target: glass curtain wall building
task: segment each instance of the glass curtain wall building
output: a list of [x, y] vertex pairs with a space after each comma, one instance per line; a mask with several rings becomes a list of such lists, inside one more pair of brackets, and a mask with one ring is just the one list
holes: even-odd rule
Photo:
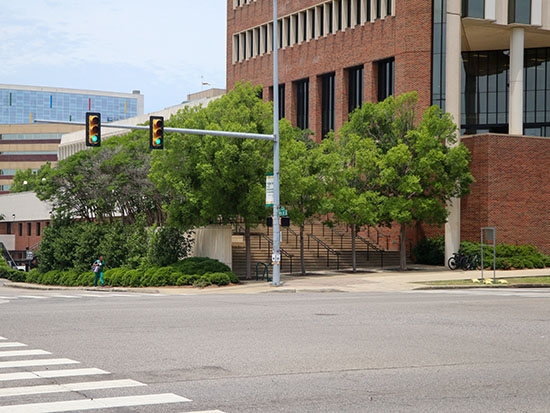
[[[510, 49], [500, 50], [462, 51], [461, 84], [461, 129], [463, 134], [498, 133], [508, 133], [509, 127], [510, 65]], [[524, 53], [523, 134], [531, 136], [550, 136], [550, 48], [526, 48]], [[433, 44], [432, 75], [432, 104], [440, 106], [445, 111], [445, 88], [446, 0], [433, 0]], [[531, 13], [531, 1], [509, 0], [509, 20], [514, 23], [529, 24]], [[462, 7], [463, 17], [484, 19], [485, 0], [463, 0]]]
[[130, 93], [103, 92], [82, 90], [0, 84], [0, 193], [8, 191], [17, 170], [26, 169], [36, 171], [47, 162], [56, 163], [58, 147], [62, 134], [82, 129], [82, 126], [46, 124], [34, 124], [33, 120], [67, 121], [84, 122], [86, 111], [101, 112], [103, 122], [111, 122], [134, 117], [144, 113], [144, 97], [137, 91]]

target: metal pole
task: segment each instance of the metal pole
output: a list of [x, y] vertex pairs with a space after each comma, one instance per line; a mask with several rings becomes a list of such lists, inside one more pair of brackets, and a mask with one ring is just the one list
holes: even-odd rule
[[273, 267], [273, 286], [280, 286], [280, 227], [279, 219], [280, 197], [280, 182], [279, 159], [279, 107], [278, 62], [278, 19], [277, 0], [273, 0], [273, 90], [274, 94], [273, 111], [273, 131], [274, 147], [273, 154], [274, 194], [273, 217], [273, 253], [275, 257], [275, 261]]

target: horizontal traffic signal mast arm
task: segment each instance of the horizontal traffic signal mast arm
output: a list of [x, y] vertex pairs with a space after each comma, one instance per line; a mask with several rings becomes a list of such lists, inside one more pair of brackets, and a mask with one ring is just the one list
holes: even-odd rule
[[[274, 141], [274, 135], [237, 132], [217, 131], [176, 128], [171, 128], [165, 127], [164, 131], [184, 134], [207, 135], [216, 136], [242, 138]], [[138, 130], [149, 130], [149, 126], [120, 125], [114, 124], [102, 124], [100, 128], [114, 128]], [[84, 126], [87, 125], [83, 122], [55, 121], [45, 120], [34, 120], [35, 123], [48, 123], [61, 124], [80, 125]]]

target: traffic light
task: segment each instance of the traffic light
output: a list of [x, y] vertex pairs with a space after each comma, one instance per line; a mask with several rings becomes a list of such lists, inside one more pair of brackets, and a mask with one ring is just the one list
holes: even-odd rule
[[95, 147], [101, 146], [101, 113], [96, 113], [86, 112], [86, 146]]
[[150, 123], [149, 127], [150, 137], [150, 149], [163, 149], [164, 145], [164, 118], [160, 116], [150, 116]]

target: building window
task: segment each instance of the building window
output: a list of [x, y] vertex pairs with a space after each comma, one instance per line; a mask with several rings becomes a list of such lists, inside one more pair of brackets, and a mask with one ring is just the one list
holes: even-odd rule
[[352, 4], [351, 0], [347, 0], [347, 24], [346, 28], [351, 28], [352, 26], [352, 21], [351, 17], [352, 11]]
[[446, 47], [445, 42], [446, 36], [445, 32], [446, 28], [446, 0], [433, 0], [433, 22], [432, 45], [432, 105], [437, 105], [445, 112], [445, 75], [446, 67], [445, 63], [446, 55]]
[[338, 31], [342, 30], [342, 9], [343, 5], [341, 0], [338, 0], [337, 5], [337, 29]]
[[280, 86], [279, 84], [279, 120], [285, 117], [285, 84], [281, 84]]
[[23, 224], [21, 223], [19, 223], [19, 236], [23, 236]]
[[531, 0], [509, 0], [508, 17], [509, 15], [509, 23], [527, 24], [531, 24]]
[[7, 234], [11, 234], [12, 233], [11, 230], [12, 232], [11, 224], [9, 221], [7, 224]]
[[32, 234], [32, 225], [33, 224], [29, 223], [27, 225], [27, 230], [28, 236], [31, 236]]
[[334, 130], [335, 118], [335, 74], [331, 73], [321, 77], [321, 81], [322, 97], [321, 101], [322, 123], [322, 139], [332, 130]]
[[382, 0], [376, 0], [376, 19], [380, 19], [381, 17], [382, 4]]
[[348, 112], [350, 113], [354, 110], [362, 105], [363, 99], [363, 65], [356, 67], [348, 69]]
[[387, 0], [387, 15], [390, 16], [392, 15], [392, 0]]
[[363, 3], [359, 0], [357, 0], [356, 3], [356, 25], [360, 25], [361, 23], [361, 16], [362, 18], [361, 9], [361, 3]]
[[394, 57], [377, 62], [378, 64], [378, 101], [383, 101], [388, 97], [394, 95], [394, 80], [395, 76], [394, 71], [395, 64], [394, 63]]
[[367, 13], [366, 17], [366, 21], [369, 22], [372, 20], [371, 11], [372, 13], [371, 6], [372, 8], [371, 3], [372, 0], [366, 0], [366, 13]]
[[42, 223], [38, 222], [36, 224], [36, 235], [39, 236], [41, 235], [41, 224]]
[[488, 51], [486, 52], [463, 52], [462, 57], [463, 62], [462, 77], [461, 112], [462, 128], [466, 134], [473, 134], [486, 132], [507, 133], [508, 125], [508, 97], [509, 55], [508, 51]]
[[315, 29], [316, 31], [316, 15], [315, 8], [314, 8], [312, 9], [311, 10], [311, 38], [314, 39], [316, 38]]
[[462, 7], [462, 16], [465, 17], [478, 18], [483, 19], [485, 14], [485, 0], [463, 0]]
[[297, 127], [303, 130], [309, 128], [309, 79], [305, 79], [295, 82], [296, 90], [297, 119]]

